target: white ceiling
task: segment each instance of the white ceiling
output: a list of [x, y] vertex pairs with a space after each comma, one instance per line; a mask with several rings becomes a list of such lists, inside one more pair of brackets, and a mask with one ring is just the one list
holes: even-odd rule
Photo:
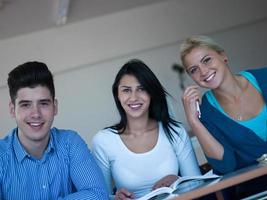
[[[56, 26], [56, 13], [58, 2], [63, 0], [0, 0], [0, 40], [36, 31], [52, 28]], [[72, 23], [77, 21], [82, 20], [93, 18], [101, 16], [106, 15], [124, 10], [146, 5], [158, 2], [164, 0], [70, 0], [70, 3], [67, 23]]]
[[[171, 0], [0, 0], [0, 40], [9, 38], [33, 32], [56, 27], [56, 18], [57, 6], [59, 2], [71, 1], [70, 3], [67, 22], [68, 24], [80, 21], [94, 18], [138, 7], [160, 2], [173, 1]], [[231, 0], [227, 1], [224, 1], [226, 5], [235, 6], [237, 10], [230, 8], [224, 11], [229, 15], [235, 18], [238, 13], [243, 1], [241, 0]], [[243, 4], [250, 4], [247, 2], [251, 2], [251, 12], [247, 14], [252, 16], [257, 15], [256, 10], [254, 14], [253, 8], [261, 4], [267, 9], [267, 0], [248, 0]], [[189, 7], [188, 13], [193, 13], [198, 10], [198, 3], [189, 3], [185, 0], [181, 0], [181, 6], [191, 4]], [[204, 6], [210, 6], [204, 3]], [[232, 14], [229, 10], [233, 10]], [[194, 7], [194, 10], [189, 9]], [[202, 13], [205, 15], [209, 13]], [[186, 18], [193, 16], [186, 16]], [[220, 16], [223, 18], [226, 16]], [[185, 10], [184, 13], [187, 13]]]

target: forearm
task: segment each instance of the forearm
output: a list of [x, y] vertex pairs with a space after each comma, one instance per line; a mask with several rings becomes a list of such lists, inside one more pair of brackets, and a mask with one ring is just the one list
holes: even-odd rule
[[107, 200], [107, 194], [105, 190], [102, 189], [104, 188], [91, 188], [87, 190], [82, 190], [78, 192], [73, 193], [63, 198], [61, 197], [57, 199], [59, 200], [91, 200], [98, 200], [100, 199]]
[[[211, 134], [206, 126], [199, 121], [195, 123], [189, 123], [201, 146], [204, 152], [207, 157], [208, 161], [212, 166], [215, 170], [223, 174], [226, 173], [230, 172], [236, 169], [236, 159], [235, 154], [233, 149], [228, 142], [223, 139], [224, 138], [217, 139]], [[216, 130], [213, 131], [216, 132]]]
[[198, 139], [199, 142], [206, 156], [207, 156], [214, 159], [221, 160], [223, 159], [224, 152], [224, 148], [221, 143], [216, 140], [207, 129], [199, 120], [197, 120], [189, 122], [189, 124], [193, 132]]
[[86, 144], [83, 140], [77, 140], [77, 145], [73, 145], [71, 150], [72, 154], [70, 154], [70, 161], [71, 159], [70, 168], [70, 174], [72, 182], [77, 192], [72, 194], [67, 197], [67, 199], [104, 199], [108, 199], [108, 194], [107, 190], [102, 173]]
[[220, 160], [222, 159], [224, 151], [223, 147], [210, 133], [204, 125], [200, 122], [198, 114], [199, 114], [197, 103], [201, 98], [200, 92], [198, 88], [198, 86], [194, 85], [187, 87], [184, 92], [182, 100], [187, 120], [194, 134], [196, 135], [203, 150], [206, 155], [212, 158]]

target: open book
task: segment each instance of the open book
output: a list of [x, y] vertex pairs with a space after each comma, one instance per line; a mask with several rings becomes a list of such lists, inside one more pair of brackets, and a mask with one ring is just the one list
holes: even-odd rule
[[215, 179], [213, 180], [218, 180], [221, 176], [214, 174], [212, 170], [210, 170], [210, 171], [203, 175], [195, 176], [186, 176], [180, 177], [169, 187], [162, 187], [152, 191], [142, 197], [135, 199], [136, 200], [152, 200], [168, 199], [168, 197], [173, 197], [179, 195], [179, 193], [183, 193], [189, 191], [202, 185], [206, 182]]

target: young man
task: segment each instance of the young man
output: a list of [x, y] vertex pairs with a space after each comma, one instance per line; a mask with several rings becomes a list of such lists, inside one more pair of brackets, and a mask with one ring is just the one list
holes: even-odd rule
[[94, 199], [101, 200], [108, 199], [108, 196], [103, 177], [100, 170], [96, 164], [86, 144], [76, 132], [69, 130], [60, 130], [56, 128], [51, 128], [54, 117], [57, 113], [58, 105], [55, 96], [55, 92], [52, 74], [44, 63], [36, 62], [27, 62], [13, 69], [9, 74], [8, 83], [11, 101], [9, 105], [11, 115], [16, 121], [17, 127], [10, 132], [4, 139], [0, 140], [0, 199], [10, 200], [15, 199], [25, 200], [50, 199]]

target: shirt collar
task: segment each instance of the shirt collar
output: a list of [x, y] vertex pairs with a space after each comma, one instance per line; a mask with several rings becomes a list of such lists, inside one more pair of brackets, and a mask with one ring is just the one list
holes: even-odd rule
[[[12, 134], [14, 139], [13, 146], [15, 154], [19, 162], [22, 162], [24, 158], [29, 157], [31, 157], [31, 155], [26, 152], [26, 151], [20, 142], [18, 136], [18, 128], [17, 128], [15, 129], [14, 129]], [[55, 148], [54, 139], [52, 136], [51, 132], [50, 135], [50, 137], [48, 145], [44, 153], [45, 154], [49, 153], [54, 151]]]
[[18, 138], [17, 132], [18, 134], [18, 128], [17, 128], [13, 130], [13, 134], [12, 132], [14, 138], [13, 147], [15, 154], [19, 162], [20, 162], [26, 157], [30, 155], [25, 151]]
[[48, 145], [45, 151], [45, 153], [49, 153], [54, 151], [55, 150], [54, 137], [53, 138], [52, 133], [50, 130], [50, 137]]

